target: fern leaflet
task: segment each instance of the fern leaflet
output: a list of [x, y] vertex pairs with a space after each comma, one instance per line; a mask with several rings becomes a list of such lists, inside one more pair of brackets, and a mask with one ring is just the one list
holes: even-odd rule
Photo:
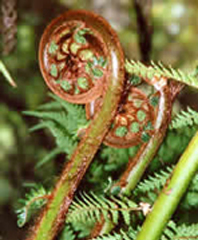
[[29, 220], [31, 216], [35, 211], [40, 209], [43, 205], [45, 205], [50, 196], [50, 193], [47, 191], [45, 189], [42, 185], [37, 185], [33, 188], [31, 188], [30, 192], [25, 195], [25, 199], [19, 199], [19, 201], [23, 206], [19, 209], [16, 210], [18, 221], [17, 219], [17, 224], [19, 227], [23, 227], [28, 220]]
[[110, 198], [107, 198], [103, 196], [98, 196], [93, 193], [88, 194], [84, 193], [80, 195], [80, 198], [76, 198], [76, 200], [72, 202], [68, 213], [67, 220], [65, 220], [69, 223], [75, 224], [79, 222], [86, 222], [88, 218], [90, 221], [94, 221], [94, 222], [101, 219], [101, 213], [108, 222], [109, 218], [116, 224], [118, 223], [119, 216], [119, 212], [122, 214], [125, 224], [129, 225], [130, 223], [130, 211], [135, 211], [139, 210], [139, 208], [136, 203], [128, 199], [124, 199], [120, 200], [120, 199], [114, 197]]
[[195, 111], [189, 107], [187, 107], [187, 111], [182, 111], [176, 115], [176, 117], [172, 120], [170, 125], [170, 129], [176, 129], [185, 127], [189, 126], [193, 126], [194, 124], [198, 124], [198, 112]]
[[187, 74], [180, 70], [181, 69], [177, 70], [173, 69], [170, 65], [167, 69], [160, 61], [158, 64], [151, 62], [151, 65], [147, 67], [145, 65], [138, 61], [137, 62], [132, 60], [131, 61], [127, 60], [125, 66], [126, 70], [128, 73], [138, 75], [144, 78], [151, 79], [155, 76], [161, 77], [162, 76], [163, 76], [169, 79], [173, 79], [179, 82], [183, 83], [192, 87], [198, 88], [198, 84], [197, 77], [194, 76], [194, 74]]
[[149, 176], [148, 179], [146, 179], [139, 183], [136, 188], [134, 192], [135, 195], [139, 195], [137, 194], [142, 193], [150, 192], [156, 190], [161, 190], [161, 189], [165, 184], [167, 180], [170, 176], [173, 169], [173, 167], [167, 167], [166, 170], [161, 170], [159, 173], [155, 173], [154, 176]]
[[73, 104], [68, 103], [56, 96], [52, 94], [49, 96], [55, 100], [51, 102], [44, 104], [39, 107], [37, 111], [25, 111], [24, 113], [27, 115], [36, 117], [40, 119], [40, 122], [30, 129], [30, 131], [34, 131], [39, 130], [45, 128], [49, 129], [52, 134], [55, 138], [57, 147], [54, 149], [37, 164], [37, 167], [39, 167], [60, 153], [66, 153], [70, 157], [77, 144], [78, 138], [78, 131], [87, 127], [88, 123], [86, 119], [85, 112], [82, 106], [77, 106]]

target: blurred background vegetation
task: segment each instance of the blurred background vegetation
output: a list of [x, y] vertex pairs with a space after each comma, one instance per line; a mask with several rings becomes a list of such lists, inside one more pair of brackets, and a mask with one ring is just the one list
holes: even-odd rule
[[[19, 87], [14, 89], [5, 81], [3, 75], [0, 75], [1, 86], [0, 103], [0, 219], [0, 239], [10, 240], [17, 239], [21, 239], [26, 229], [18, 229], [16, 222], [16, 218], [14, 210], [17, 204], [17, 199], [23, 196], [29, 185], [34, 182], [43, 182], [47, 184], [50, 182], [51, 176], [58, 176], [65, 158], [59, 154], [55, 161], [35, 170], [35, 165], [48, 151], [54, 147], [54, 139], [48, 132], [38, 131], [40, 132], [31, 134], [27, 130], [38, 121], [34, 119], [26, 116], [21, 111], [28, 110], [32, 110], [41, 104], [49, 100], [47, 94], [48, 90], [40, 74], [37, 57], [38, 57], [38, 46], [40, 38], [44, 29], [51, 19], [69, 9], [85, 9], [94, 11], [105, 17], [118, 33], [127, 58], [134, 59], [141, 59], [139, 43], [138, 29], [134, 4], [133, 0], [37, 0], [31, 1], [23, 0], [19, 0], [17, 4], [17, 12], [18, 16], [17, 25], [17, 41], [15, 50], [6, 55], [3, 54], [5, 46], [3, 43], [3, 27], [0, 28], [1, 38], [0, 43], [1, 51], [1, 55], [0, 59], [4, 62]], [[150, 55], [151, 59], [155, 61], [159, 60], [165, 63], [191, 72], [195, 66], [198, 53], [198, 1], [192, 0], [153, 0], [152, 5], [148, 5], [148, 11], [151, 11], [150, 22], [152, 34], [152, 45]], [[189, 105], [195, 109], [198, 109], [198, 96], [195, 90], [185, 88], [176, 104], [176, 108], [179, 109], [184, 106]], [[1, 0], [0, 4], [4, 4], [5, 0]], [[146, 5], [147, 0], [143, 0]]]

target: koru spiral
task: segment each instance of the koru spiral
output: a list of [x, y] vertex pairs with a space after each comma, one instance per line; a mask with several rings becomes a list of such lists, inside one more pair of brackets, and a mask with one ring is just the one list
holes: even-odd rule
[[[114, 58], [108, 50], [108, 38], [113, 38], [115, 33], [108, 23], [101, 17], [93, 13], [83, 10], [70, 11], [63, 14], [51, 22], [51, 23], [46, 29], [41, 40], [39, 50], [39, 59], [41, 71], [46, 82], [50, 89], [56, 94], [67, 101], [73, 103], [82, 104], [86, 104], [87, 119], [92, 119], [96, 115], [98, 110], [102, 104], [103, 99], [106, 89], [108, 76], [112, 70], [112, 64], [114, 64]], [[115, 117], [104, 140], [104, 144], [114, 147], [121, 148], [127, 148], [148, 141], [151, 136], [154, 132], [154, 127], [158, 109], [158, 100], [160, 96], [160, 92], [146, 79], [142, 79], [144, 85], [148, 82], [151, 89], [150, 91], [144, 91], [141, 84], [133, 84], [130, 80], [123, 77], [123, 81], [127, 87], [127, 92], [124, 93], [125, 97], [121, 97], [121, 101]], [[121, 54], [123, 66], [122, 67], [124, 70], [124, 55]], [[116, 47], [121, 48], [120, 43], [116, 42]], [[122, 49], [118, 50], [122, 53]]]

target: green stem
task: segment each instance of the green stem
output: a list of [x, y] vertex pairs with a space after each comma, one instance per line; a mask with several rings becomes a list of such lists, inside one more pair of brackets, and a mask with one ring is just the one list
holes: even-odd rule
[[[121, 187], [121, 192], [126, 195], [130, 195], [132, 190], [135, 188], [140, 179], [144, 173], [149, 163], [151, 162], [163, 140], [169, 123], [172, 107], [172, 103], [171, 92], [170, 88], [167, 84], [165, 79], [162, 79], [157, 82], [155, 87], [159, 89], [160, 95], [158, 111], [156, 122], [154, 127], [155, 131], [148, 143], [142, 145], [135, 157], [129, 161], [127, 168], [122, 176], [120, 180], [116, 185]], [[165, 85], [162, 87], [158, 87], [161, 80]]]
[[[144, 173], [148, 165], [152, 160], [163, 140], [169, 123], [172, 109], [172, 94], [170, 86], [167, 85], [167, 79], [162, 78], [153, 85], [160, 93], [160, 97], [159, 101], [158, 112], [156, 122], [154, 128], [155, 128], [155, 132], [151, 138], [148, 143], [143, 144], [134, 158], [130, 159], [127, 167], [121, 178], [112, 188], [119, 186], [122, 194], [127, 195], [131, 195], [131, 192], [135, 187]], [[105, 222], [104, 219], [102, 221], [97, 223], [92, 232], [90, 237], [95, 237], [101, 234], [106, 234], [110, 232], [114, 226], [109, 222]]]
[[[124, 71], [123, 53], [122, 52], [118, 41], [108, 45], [109, 51], [108, 63], [110, 64], [110, 69], [111, 71], [108, 77], [108, 84], [102, 107], [92, 122], [85, 136], [78, 146], [69, 163], [65, 167], [59, 180], [56, 185], [49, 202], [33, 228], [29, 238], [26, 240], [52, 240], [65, 222], [65, 217], [74, 194], [81, 180], [93, 158], [105, 135], [106, 134], [117, 109], [123, 87]], [[117, 40], [117, 37], [113, 34], [111, 39]]]
[[180, 201], [188, 186], [191, 180], [198, 169], [198, 131], [191, 141], [178, 163], [174, 170], [168, 186], [165, 186], [163, 190], [156, 201], [153, 208], [152, 212], [148, 215], [136, 240], [158, 240], [160, 237], [164, 228], [171, 217]]

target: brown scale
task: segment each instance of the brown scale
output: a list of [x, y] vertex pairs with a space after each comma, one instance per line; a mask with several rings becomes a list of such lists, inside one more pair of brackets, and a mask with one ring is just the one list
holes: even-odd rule
[[3, 41], [3, 54], [6, 55], [13, 51], [16, 45], [17, 21], [17, 11], [16, 7], [17, 3], [17, 0], [2, 0], [1, 6], [2, 18], [2, 29], [1, 29]]
[[[109, 131], [104, 140], [104, 144], [112, 147], [121, 148], [126, 148], [137, 145], [144, 142], [147, 142], [152, 134], [154, 133], [154, 127], [156, 119], [156, 115], [158, 108], [157, 106], [152, 106], [149, 101], [149, 97], [141, 90], [135, 87], [131, 86], [126, 100], [122, 107], [116, 115], [111, 127]], [[102, 102], [102, 97], [86, 105], [86, 113], [88, 120], [94, 117], [95, 112], [97, 112], [101, 102]], [[152, 98], [154, 96], [159, 97], [159, 93], [158, 92], [154, 94], [153, 93]]]
[[[102, 66], [97, 62], [101, 58], [105, 60], [107, 57], [108, 52], [104, 42], [100, 33], [93, 29], [89, 23], [84, 23], [79, 20], [72, 20], [68, 19], [63, 22], [61, 18], [51, 23], [46, 30], [41, 40], [39, 52], [40, 64], [43, 76], [46, 82], [51, 89], [53, 91], [61, 97], [66, 100], [73, 103], [79, 103], [81, 104], [89, 102], [97, 98], [103, 94], [103, 90], [105, 87], [105, 82], [107, 78], [109, 69], [108, 68], [108, 62], [106, 66]], [[76, 36], [80, 37], [78, 40]]]

